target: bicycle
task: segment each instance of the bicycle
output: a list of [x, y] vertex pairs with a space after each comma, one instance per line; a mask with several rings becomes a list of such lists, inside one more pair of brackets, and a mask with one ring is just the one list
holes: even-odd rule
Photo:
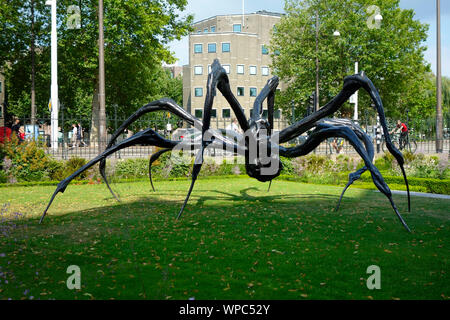
[[[411, 153], [415, 153], [417, 149], [417, 143], [414, 138], [410, 137], [410, 133], [408, 132], [402, 142], [402, 144], [400, 144], [400, 134], [396, 134], [392, 135], [392, 141], [395, 147], [401, 151], [406, 150]], [[384, 138], [383, 140], [382, 147], [382, 151], [384, 152], [388, 152]]]

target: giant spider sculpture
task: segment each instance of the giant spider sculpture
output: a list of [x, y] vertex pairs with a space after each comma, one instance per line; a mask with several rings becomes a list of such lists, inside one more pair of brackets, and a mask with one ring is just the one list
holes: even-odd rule
[[[343, 88], [337, 96], [320, 109], [276, 134], [272, 132], [274, 120], [274, 98], [279, 81], [276, 76], [270, 79], [255, 100], [251, 118], [247, 121], [242, 108], [230, 89], [229, 81], [226, 71], [215, 58], [208, 79], [202, 122], [170, 99], [166, 98], [152, 102], [142, 107], [126, 120], [114, 133], [105, 151], [58, 184], [40, 220], [42, 222], [57, 193], [63, 192], [73, 179], [98, 162], [101, 175], [113, 196], [120, 201], [111, 188], [107, 180], [105, 172], [106, 158], [117, 151], [137, 144], [155, 146], [163, 148], [151, 156], [149, 163], [150, 181], [154, 190], [151, 174], [151, 164], [164, 153], [179, 147], [198, 150], [192, 172], [192, 181], [186, 198], [178, 214], [177, 219], [182, 215], [202, 166], [204, 151], [209, 147], [231, 150], [236, 154], [245, 156], [246, 171], [249, 176], [263, 182], [270, 182], [280, 174], [282, 167], [280, 156], [291, 158], [306, 155], [312, 151], [324, 140], [333, 137], [346, 138], [364, 161], [364, 167], [349, 175], [349, 180], [342, 193], [336, 208], [338, 209], [344, 194], [348, 187], [362, 175], [366, 170], [370, 171], [374, 184], [389, 200], [394, 211], [405, 228], [410, 232], [409, 228], [398, 211], [393, 201], [391, 192], [377, 168], [373, 164], [374, 148], [370, 138], [359, 126], [346, 119], [328, 119], [353, 93], [362, 88], [367, 91], [373, 101], [381, 123], [388, 150], [396, 159], [402, 171], [408, 193], [408, 211], [410, 211], [409, 187], [403, 166], [404, 162], [402, 154], [391, 142], [380, 95], [370, 79], [362, 72], [345, 78]], [[164, 138], [152, 129], [146, 129], [116, 144], [117, 138], [135, 121], [144, 114], [162, 110], [174, 114], [189, 124], [201, 129], [203, 139], [199, 142], [191, 141], [173, 141]], [[234, 133], [232, 137], [223, 134], [223, 130], [214, 130], [210, 128], [212, 107], [217, 88], [230, 105], [245, 135]], [[294, 147], [285, 147], [280, 144], [287, 142], [308, 131], [311, 131], [305, 142]], [[267, 99], [268, 115], [267, 120], [262, 117], [263, 103]]]

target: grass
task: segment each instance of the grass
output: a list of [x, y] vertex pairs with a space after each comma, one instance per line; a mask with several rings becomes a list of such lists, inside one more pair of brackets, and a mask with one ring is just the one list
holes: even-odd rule
[[[157, 192], [153, 193], [148, 182], [118, 183], [112, 186], [121, 195], [122, 203], [113, 199], [104, 185], [70, 185], [64, 194], [58, 195], [42, 225], [38, 225], [38, 218], [54, 190], [55, 186], [13, 187], [1, 189], [0, 204], [4, 204], [3, 217], [17, 212], [23, 214], [21, 218], [2, 221], [0, 244], [0, 299], [187, 299], [193, 297], [198, 299], [450, 299], [449, 261], [450, 227], [449, 200], [412, 198], [412, 213], [406, 213], [406, 197], [394, 195], [394, 200], [414, 233], [409, 234], [402, 227], [384, 196], [371, 190], [349, 189], [338, 212], [332, 211], [341, 191], [340, 187], [312, 185], [286, 181], [274, 181], [269, 193], [266, 186], [254, 180], [226, 178], [218, 180], [202, 179], [198, 181], [181, 221], [174, 220], [189, 187], [189, 181], [160, 181], [156, 183]], [[367, 269], [372, 264], [381, 268], [381, 290], [369, 290], [366, 285]], [[66, 268], [77, 264], [81, 270], [81, 290], [68, 290]]]

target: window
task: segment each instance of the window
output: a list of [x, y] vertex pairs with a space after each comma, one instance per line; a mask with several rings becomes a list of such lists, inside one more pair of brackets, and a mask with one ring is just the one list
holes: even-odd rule
[[233, 32], [241, 32], [241, 24], [234, 24], [233, 27]]
[[201, 32], [201, 30], [199, 30], [196, 32], [200, 34]]
[[0, 80], [0, 94], [2, 91], [2, 82]]
[[240, 96], [244, 96], [244, 87], [237, 87], [237, 95]]
[[202, 75], [203, 73], [203, 67], [201, 66], [195, 66], [194, 69], [194, 74], [197, 75]]
[[257, 95], [257, 88], [250, 88], [250, 96], [252, 97], [256, 97]]
[[217, 109], [211, 109], [211, 116], [212, 118], [216, 118], [217, 116]]
[[210, 30], [211, 32], [215, 32], [216, 30], [216, 26], [211, 26]]
[[230, 118], [231, 116], [231, 110], [229, 109], [222, 109], [222, 118]]
[[203, 88], [195, 88], [195, 97], [202, 97], [203, 95]]
[[263, 55], [267, 55], [269, 53], [268, 48], [264, 45], [262, 45], [262, 53]]
[[264, 76], [268, 76], [269, 74], [269, 68], [267, 67], [262, 67], [261, 69], [263, 77]]
[[195, 109], [195, 117], [198, 118], [202, 118], [203, 116], [203, 109]]
[[222, 52], [230, 52], [230, 43], [222, 43]]
[[250, 75], [256, 75], [257, 73], [257, 67], [255, 66], [250, 66], [249, 71], [250, 71]]
[[208, 53], [215, 53], [216, 51], [216, 43], [212, 43], [208, 44]]
[[225, 70], [227, 74], [230, 74], [230, 65], [222, 65], [222, 66]]
[[194, 53], [202, 53], [202, 46], [203, 48], [202, 44], [194, 44]]
[[206, 27], [204, 30], [204, 33], [208, 33], [209, 31], [208, 27], [207, 29]]
[[244, 74], [244, 65], [237, 65], [237, 74]]

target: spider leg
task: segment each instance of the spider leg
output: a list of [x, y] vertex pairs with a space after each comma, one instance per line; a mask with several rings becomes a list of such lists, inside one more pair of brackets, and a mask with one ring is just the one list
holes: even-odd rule
[[[220, 91], [232, 108], [242, 129], [246, 132], [249, 128], [249, 125], [247, 121], [243, 110], [235, 96], [232, 93], [226, 71], [220, 64], [218, 59], [215, 59], [211, 67], [211, 71], [209, 74], [206, 89], [207, 89], [204, 107], [202, 134], [202, 140], [200, 149], [196, 157], [193, 168], [191, 184], [187, 195], [180, 211], [177, 217], [178, 220], [182, 214], [192, 192], [194, 185], [202, 166], [205, 149], [213, 142], [216, 137], [210, 133], [211, 113], [212, 107], [216, 91], [216, 87]], [[208, 136], [204, 135], [208, 132]]]
[[[117, 139], [128, 127], [142, 116], [150, 112], [161, 111], [167, 111], [172, 113], [176, 115], [187, 122], [192, 125], [201, 125], [201, 122], [196, 118], [177, 104], [173, 99], [164, 98], [159, 100], [153, 101], [142, 107], [129, 117], [114, 133], [111, 138], [106, 148], [106, 149], [110, 148], [115, 144]], [[107, 179], [105, 170], [106, 164], [106, 158], [100, 161], [99, 168], [100, 173], [108, 188], [114, 197], [119, 201], [118, 197], [113, 192]]]
[[[164, 110], [172, 113], [179, 117], [188, 123], [197, 127], [202, 126], [202, 122], [196, 118], [177, 104], [173, 99], [164, 98], [159, 100], [152, 102], [144, 106], [137, 111], [126, 120], [116, 131], [113, 135], [108, 144], [107, 147], [108, 148], [112, 147], [116, 142], [117, 138], [133, 123], [142, 116], [147, 113], [151, 112]], [[106, 158], [100, 161], [99, 168], [100, 173], [108, 188], [114, 197], [119, 201], [118, 197], [113, 192], [107, 179], [105, 170], [106, 164]], [[215, 137], [220, 140], [231, 144], [233, 142], [225, 137], [223, 137], [218, 131], [212, 131]]]
[[[360, 128], [360, 126], [347, 119], [325, 119], [320, 121], [320, 123], [324, 123], [334, 125], [341, 125], [347, 126], [352, 129], [357, 136], [364, 144], [367, 153], [372, 163], [374, 156], [374, 148], [369, 136]], [[350, 186], [354, 182], [359, 179], [364, 172], [367, 171], [367, 167], [365, 166], [355, 172], [349, 174], [349, 180], [342, 192], [336, 207], [334, 211], [338, 211], [342, 199], [345, 192]]]
[[177, 142], [165, 139], [157, 133], [151, 129], [147, 129], [138, 133], [127, 139], [122, 141], [116, 145], [109, 148], [93, 159], [76, 171], [71, 175], [65, 179], [58, 183], [57, 187], [48, 204], [40, 220], [41, 224], [47, 212], [55, 197], [59, 192], [63, 193], [71, 181], [78, 176], [83, 172], [91, 167], [108, 156], [119, 150], [138, 144], [152, 145], [164, 148], [172, 148], [180, 142]]
[[333, 126], [322, 123], [317, 126], [316, 128], [304, 143], [293, 148], [288, 148], [280, 147], [280, 155], [288, 157], [296, 157], [308, 154], [312, 151], [324, 140], [330, 137], [342, 137], [349, 141], [350, 143], [364, 160], [366, 166], [371, 173], [374, 184], [389, 200], [393, 209], [400, 221], [407, 231], [411, 232], [409, 228], [399, 212], [392, 198], [392, 194], [389, 188], [385, 182], [381, 174], [376, 167], [372, 164], [369, 156], [355, 133], [349, 127], [341, 126]]
[[153, 162], [154, 162], [163, 154], [168, 151], [171, 151], [172, 149], [173, 148], [168, 148], [166, 149], [162, 149], [152, 155], [149, 161], [149, 177], [150, 181], [153, 191], [155, 191], [154, 185], [152, 179], [152, 175], [151, 170]]
[[410, 197], [409, 188], [406, 175], [404, 169], [404, 159], [401, 152], [392, 143], [387, 125], [382, 102], [378, 91], [370, 80], [363, 71], [361, 73], [346, 77], [344, 80], [344, 84], [343, 89], [339, 92], [337, 96], [321, 108], [307, 117], [282, 130], [279, 135], [279, 139], [280, 143], [286, 142], [300, 135], [315, 126], [317, 121], [332, 114], [337, 111], [342, 104], [349, 99], [351, 95], [361, 88], [367, 91], [375, 105], [383, 131], [387, 147], [389, 151], [396, 159], [401, 169], [405, 183], [407, 187], [408, 203], [408, 211], [410, 211]]

